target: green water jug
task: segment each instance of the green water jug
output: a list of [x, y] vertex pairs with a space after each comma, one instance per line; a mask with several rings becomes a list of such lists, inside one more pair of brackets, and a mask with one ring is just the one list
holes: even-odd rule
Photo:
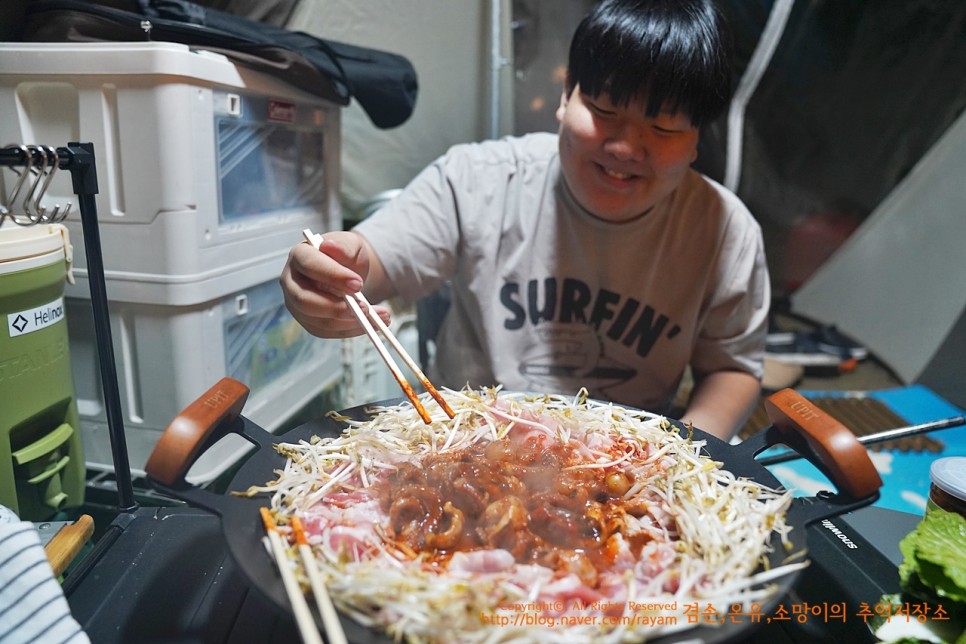
[[33, 226], [0, 228], [0, 398], [0, 503], [12, 509], [24, 520], [42, 521], [64, 508], [83, 504], [85, 472], [75, 395], [70, 366], [67, 324], [63, 299], [65, 282], [73, 279], [71, 272], [72, 249], [66, 228], [58, 224], [41, 224]]

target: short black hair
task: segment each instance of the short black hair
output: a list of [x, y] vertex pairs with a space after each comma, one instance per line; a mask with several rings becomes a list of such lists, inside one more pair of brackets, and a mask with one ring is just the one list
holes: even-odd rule
[[647, 100], [646, 114], [655, 117], [664, 107], [687, 114], [694, 125], [702, 126], [720, 115], [730, 100], [732, 86], [730, 34], [723, 16], [711, 0], [604, 0], [583, 19], [574, 34], [569, 51], [567, 86], [568, 95], [579, 84], [581, 91], [593, 97], [606, 93], [615, 104], [626, 105], [633, 100]]

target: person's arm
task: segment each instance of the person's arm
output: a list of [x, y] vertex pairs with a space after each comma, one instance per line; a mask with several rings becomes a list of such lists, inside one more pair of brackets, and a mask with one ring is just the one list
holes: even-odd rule
[[681, 420], [726, 441], [730, 440], [746, 421], [753, 411], [760, 397], [760, 381], [748, 372], [725, 370], [711, 373], [695, 377], [695, 384], [686, 410]]
[[[344, 300], [344, 296], [363, 290], [371, 303], [375, 304], [394, 295], [391, 283], [387, 278], [377, 255], [367, 241], [358, 233], [339, 231], [325, 234], [323, 244], [317, 249], [306, 243], [296, 244], [290, 251], [288, 259], [279, 278], [287, 308], [298, 322], [314, 336], [329, 338], [343, 338], [361, 335], [364, 331]], [[385, 307], [373, 306], [384, 322], [389, 323], [389, 310]]]
[[0, 543], [2, 543], [3, 555], [0, 559], [0, 588], [4, 589], [0, 597], [0, 641], [7, 642], [53, 641], [74, 644], [90, 644], [90, 640], [78, 622], [72, 617], [70, 608], [54, 573], [37, 531], [31, 522], [21, 520], [9, 509], [0, 504]]

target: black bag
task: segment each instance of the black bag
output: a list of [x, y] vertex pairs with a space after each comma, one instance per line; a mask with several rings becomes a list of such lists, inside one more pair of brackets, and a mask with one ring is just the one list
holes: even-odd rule
[[294, 32], [211, 9], [183, 0], [33, 0], [27, 4], [24, 27], [24, 40], [37, 42], [106, 41], [124, 42], [154, 40], [176, 42], [220, 53], [244, 66], [272, 75], [312, 94], [344, 106], [354, 97], [375, 125], [381, 128], [393, 128], [405, 122], [414, 110], [418, 87], [416, 72], [409, 61], [400, 55], [321, 39], [302, 32]]

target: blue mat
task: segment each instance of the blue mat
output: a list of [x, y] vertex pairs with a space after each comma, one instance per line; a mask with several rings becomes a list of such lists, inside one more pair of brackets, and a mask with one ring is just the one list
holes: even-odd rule
[[[916, 514], [923, 514], [930, 485], [929, 468], [933, 461], [946, 456], [966, 456], [966, 426], [959, 426], [933, 432], [928, 435], [945, 445], [941, 453], [911, 453], [894, 450], [870, 451], [870, 455], [883, 480], [881, 496], [874, 506]], [[950, 403], [928, 388], [920, 385], [885, 390], [862, 392], [863, 396], [880, 401], [912, 425], [966, 415], [966, 411]], [[828, 479], [815, 467], [803, 459], [769, 466], [770, 471], [789, 489], [794, 490], [796, 496], [811, 496], [819, 491], [832, 489]], [[803, 396], [855, 396], [856, 392], [800, 391]]]

